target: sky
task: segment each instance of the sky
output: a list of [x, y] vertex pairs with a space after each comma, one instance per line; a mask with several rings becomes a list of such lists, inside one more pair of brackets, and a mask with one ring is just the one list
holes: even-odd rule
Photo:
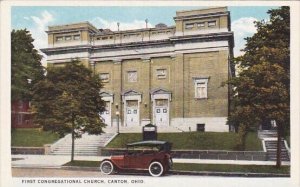
[[[204, 8], [203, 6], [183, 6], [139, 7], [127, 7], [95, 6], [91, 7], [75, 6], [70, 7], [58, 6], [13, 6], [11, 12], [12, 29], [22, 29], [26, 28], [31, 32], [34, 39], [35, 39], [34, 44], [37, 49], [46, 48], [47, 46], [47, 36], [46, 31], [48, 26], [88, 21], [98, 28], [108, 28], [112, 30], [117, 30], [117, 23], [120, 22], [120, 30], [145, 28], [145, 19], [148, 19], [148, 27], [153, 27], [159, 23], [164, 23], [170, 26], [175, 25], [173, 18], [178, 10], [190, 10]], [[270, 9], [276, 8], [278, 7], [264, 6], [234, 6], [232, 7], [228, 7], [231, 17], [231, 26], [234, 33], [235, 46], [234, 51], [234, 56], [238, 56], [242, 54], [241, 49], [244, 48], [245, 42], [244, 38], [251, 36], [256, 32], [253, 21], [268, 20], [269, 16], [266, 12]]]

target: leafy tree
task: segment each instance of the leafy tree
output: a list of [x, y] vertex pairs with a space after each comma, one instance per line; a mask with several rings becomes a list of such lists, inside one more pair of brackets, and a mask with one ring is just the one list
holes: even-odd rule
[[42, 78], [44, 73], [44, 69], [41, 63], [42, 56], [38, 52], [34, 47], [33, 42], [34, 40], [31, 35], [30, 32], [25, 29], [21, 30], [12, 30], [11, 35], [11, 101], [17, 101], [19, 100], [24, 101], [30, 101], [31, 97], [31, 90], [34, 84], [35, 84]]
[[235, 59], [235, 63], [241, 70], [238, 76], [231, 79], [229, 83], [235, 88], [233, 102], [235, 106], [231, 112], [228, 122], [236, 126], [245, 125], [248, 129], [256, 127], [266, 121], [275, 120], [277, 125], [278, 142], [277, 145], [277, 159], [276, 166], [280, 168], [281, 162], [280, 158], [281, 152], [280, 141], [282, 136], [284, 135], [284, 131], [289, 129], [290, 123], [290, 50], [290, 14], [289, 7], [279, 7], [281, 8], [269, 10], [270, 18], [270, 22], [262, 21], [256, 22], [257, 33], [250, 37], [246, 38], [247, 43], [243, 55]]
[[33, 105], [36, 113], [34, 121], [41, 126], [44, 130], [58, 133], [62, 137], [68, 133], [72, 133], [72, 148], [71, 161], [74, 161], [74, 142], [75, 138], [80, 138], [82, 133], [97, 134], [103, 133], [102, 129], [105, 125], [99, 117], [99, 113], [105, 111], [104, 103], [99, 94], [99, 92], [102, 87], [101, 81], [98, 76], [93, 75], [92, 71], [81, 64], [80, 64], [78, 60], [72, 60], [72, 62], [68, 63], [63, 67], [52, 67], [47, 69], [47, 74], [45, 78], [34, 86], [33, 99]]

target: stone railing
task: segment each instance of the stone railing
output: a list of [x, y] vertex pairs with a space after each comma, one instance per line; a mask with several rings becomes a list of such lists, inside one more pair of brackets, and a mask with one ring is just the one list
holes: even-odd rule
[[45, 148], [43, 147], [11, 147], [11, 154], [23, 154], [27, 155], [25, 154], [40, 155], [44, 155], [45, 153]]

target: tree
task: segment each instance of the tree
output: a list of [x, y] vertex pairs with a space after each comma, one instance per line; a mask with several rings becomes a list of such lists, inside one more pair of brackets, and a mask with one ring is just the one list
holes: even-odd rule
[[278, 142], [277, 145], [277, 159], [276, 166], [281, 167], [281, 162], [280, 158], [281, 152], [280, 142], [285, 130], [289, 129], [290, 123], [290, 67], [290, 14], [289, 7], [279, 7], [281, 8], [269, 10], [270, 18], [270, 22], [262, 21], [256, 22], [257, 33], [250, 37], [246, 38], [246, 46], [244, 50], [244, 55], [238, 57], [234, 60], [236, 65], [242, 70], [237, 77], [232, 78], [229, 82], [234, 88], [234, 93], [233, 102], [235, 106], [231, 112], [228, 121], [236, 126], [245, 125], [247, 128], [256, 127], [266, 121], [275, 120], [277, 125]]
[[92, 71], [81, 64], [80, 65], [78, 60], [73, 60], [69, 63], [68, 63], [63, 67], [53, 67], [47, 69], [47, 74], [44, 79], [35, 85], [33, 91], [33, 104], [36, 114], [33, 120], [43, 128], [43, 130], [55, 132], [59, 134], [62, 137], [68, 133], [72, 133], [72, 148], [71, 161], [74, 161], [74, 144], [75, 138], [80, 138], [82, 133], [97, 134], [103, 133], [102, 129], [105, 125], [99, 117], [99, 113], [105, 110], [105, 104], [98, 93], [102, 87], [101, 81], [98, 76], [93, 75]]
[[11, 101], [17, 101], [19, 100], [24, 101], [30, 101], [31, 97], [31, 90], [34, 85], [42, 78], [44, 73], [44, 69], [41, 63], [42, 56], [38, 52], [34, 47], [33, 42], [34, 40], [31, 35], [30, 32], [25, 29], [23, 30], [12, 30], [11, 35]]

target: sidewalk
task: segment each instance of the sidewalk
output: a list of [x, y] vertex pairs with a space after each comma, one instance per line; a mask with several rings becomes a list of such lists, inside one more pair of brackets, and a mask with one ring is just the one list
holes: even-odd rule
[[[70, 161], [71, 157], [70, 155], [12, 155], [12, 167], [19, 167], [42, 168], [61, 168], [61, 166]], [[174, 164], [175, 163], [185, 163], [208, 164], [224, 164], [247, 165], [274, 165], [277, 163], [274, 161], [255, 161], [227, 160], [218, 160], [196, 159], [173, 159]], [[77, 160], [96, 161], [100, 161], [104, 159], [110, 157], [96, 156], [75, 156], [74, 159]], [[290, 162], [282, 162], [282, 165], [290, 165]]]

